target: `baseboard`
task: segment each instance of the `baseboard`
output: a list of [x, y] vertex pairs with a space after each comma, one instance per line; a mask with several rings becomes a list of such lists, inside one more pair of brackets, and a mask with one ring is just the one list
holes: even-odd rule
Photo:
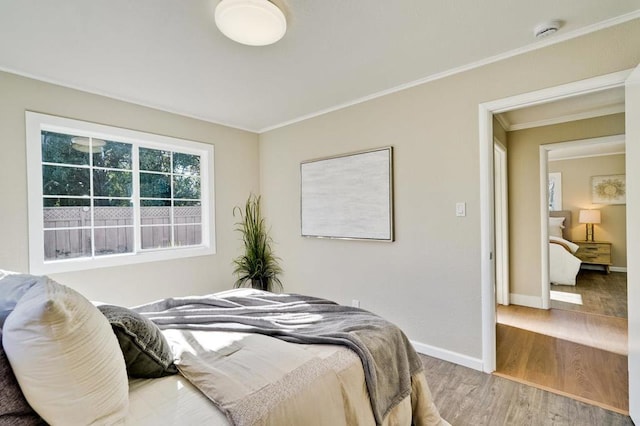
[[459, 353], [436, 347], [415, 341], [411, 341], [412, 344], [416, 352], [463, 366], [479, 371], [483, 371], [483, 363], [481, 359], [471, 357]]
[[611, 266], [610, 269], [610, 271], [615, 272], [622, 272], [627, 273], [627, 267], [623, 267]]
[[533, 308], [542, 309], [542, 301], [541, 297], [519, 294], [511, 293], [509, 302], [511, 304]]

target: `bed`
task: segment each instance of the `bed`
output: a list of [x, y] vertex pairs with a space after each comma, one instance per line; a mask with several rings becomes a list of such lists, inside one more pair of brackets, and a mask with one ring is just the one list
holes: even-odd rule
[[571, 211], [551, 211], [549, 214], [549, 278], [551, 284], [576, 286], [576, 278], [582, 261], [573, 254], [580, 248], [569, 240], [568, 234], [571, 227]]
[[249, 289], [235, 290], [204, 296], [164, 299], [130, 309], [108, 305], [96, 306], [71, 289], [45, 277], [0, 273], [0, 324], [3, 347], [0, 356], [3, 389], [11, 389], [0, 396], [0, 419], [20, 424], [72, 424], [182, 425], [187, 424], [230, 425], [270, 425], [293, 424], [330, 425], [448, 425], [435, 408], [419, 358], [406, 337], [397, 327], [366, 311], [307, 296], [268, 293]]

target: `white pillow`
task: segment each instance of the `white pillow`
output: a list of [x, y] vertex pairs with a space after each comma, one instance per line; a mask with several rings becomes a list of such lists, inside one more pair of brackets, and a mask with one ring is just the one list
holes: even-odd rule
[[108, 321], [95, 306], [77, 292], [48, 278], [33, 285], [20, 299], [5, 321], [2, 337], [4, 349], [21, 388], [28, 402], [47, 423], [70, 425], [111, 424], [123, 421], [128, 411], [128, 383], [124, 359], [116, 338]]
[[553, 236], [561, 238], [563, 237], [562, 229], [566, 228], [563, 225], [565, 218], [563, 217], [549, 217], [549, 221], [548, 230], [549, 236]]

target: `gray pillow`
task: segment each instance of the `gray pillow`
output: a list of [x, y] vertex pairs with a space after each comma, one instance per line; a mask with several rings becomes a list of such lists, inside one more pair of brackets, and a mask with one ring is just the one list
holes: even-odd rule
[[[1, 345], [0, 347], [0, 426], [7, 425], [23, 425], [27, 426], [34, 425], [44, 425], [46, 424], [32, 408], [25, 398], [17, 381], [10, 364]], [[0, 328], [0, 343], [2, 340], [2, 331]]]
[[47, 278], [44, 277], [25, 274], [16, 274], [0, 270], [0, 328], [2, 328], [7, 316], [11, 313], [22, 296], [34, 285], [39, 281]]
[[124, 357], [128, 376], [142, 378], [156, 378], [177, 373], [177, 369], [173, 363], [173, 354], [168, 343], [157, 326], [149, 320], [134, 311], [123, 307], [111, 305], [102, 305], [97, 308], [103, 313], [110, 323], [117, 338]]

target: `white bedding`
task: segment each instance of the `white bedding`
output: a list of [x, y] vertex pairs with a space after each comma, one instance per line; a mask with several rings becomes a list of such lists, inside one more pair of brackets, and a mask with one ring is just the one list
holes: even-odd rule
[[[578, 250], [578, 245], [559, 237], [550, 236], [549, 250], [550, 282], [557, 285], [576, 285], [576, 277], [581, 265], [581, 260], [572, 254]], [[569, 251], [562, 245], [566, 245], [570, 251]]]
[[229, 426], [227, 418], [219, 409], [185, 378], [180, 375], [173, 375], [155, 379], [132, 379], [129, 383], [129, 413], [126, 424], [133, 426], [153, 426], [164, 425], [169, 426], [196, 425]]

